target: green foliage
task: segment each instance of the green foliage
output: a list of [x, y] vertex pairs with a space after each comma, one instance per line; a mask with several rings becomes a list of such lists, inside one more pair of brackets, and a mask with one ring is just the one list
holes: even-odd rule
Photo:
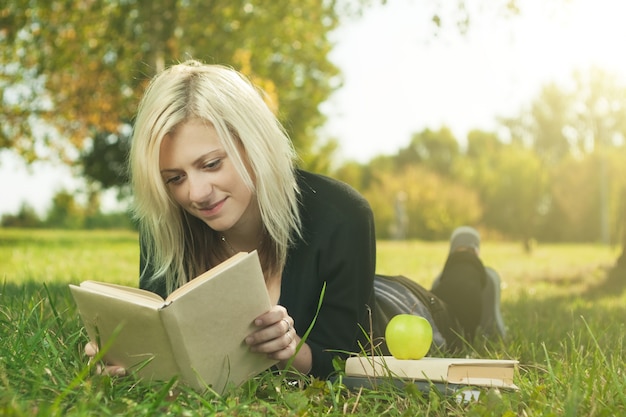
[[100, 209], [99, 193], [91, 193], [88, 202], [84, 204], [77, 201], [75, 194], [65, 190], [60, 190], [53, 197], [52, 205], [45, 214], [44, 218], [40, 218], [33, 208], [26, 204], [22, 205], [16, 214], [4, 214], [0, 220], [0, 226], [8, 228], [51, 228], [76, 229], [133, 229], [135, 226], [128, 212], [122, 211], [103, 213]]
[[[132, 121], [139, 97], [150, 77], [164, 66], [193, 57], [208, 62], [233, 66], [246, 74], [267, 93], [268, 101], [285, 125], [302, 157], [303, 167], [320, 172], [328, 172], [336, 144], [318, 144], [316, 130], [326, 119], [318, 108], [342, 82], [338, 68], [327, 58], [333, 46], [328, 36], [339, 24], [340, 20], [360, 16], [365, 9], [376, 3], [386, 4], [386, 0], [293, 1], [221, 0], [153, 1], [149, 0], [68, 2], [60, 0], [16, 0], [0, 5], [0, 94], [4, 111], [0, 115], [0, 149], [10, 148], [30, 162], [47, 157], [85, 165], [84, 175], [104, 188], [122, 185], [116, 168], [90, 167], [89, 162], [99, 157], [103, 138], [118, 131], [121, 124]], [[470, 10], [463, 0], [450, 9], [434, 2], [432, 36], [448, 25], [463, 35], [469, 26]], [[507, 17], [519, 13], [517, 1], [499, 0], [493, 4]], [[112, 155], [120, 149], [104, 145], [106, 155]], [[116, 156], [116, 160], [106, 159], [106, 163], [119, 164], [123, 158]], [[81, 154], [81, 160], [75, 161], [76, 150]], [[84, 145], [94, 138], [93, 147]]]
[[540, 203], [545, 194], [547, 176], [535, 154], [528, 150], [516, 144], [501, 146], [492, 152], [480, 154], [473, 158], [465, 161], [465, 165], [459, 169], [460, 176], [459, 180], [478, 192], [485, 209], [480, 223], [492, 230], [497, 230], [507, 236], [525, 241], [535, 236], [536, 226], [538, 220]]
[[598, 68], [592, 68], [586, 71], [579, 71], [574, 74], [576, 86], [573, 91], [574, 98], [569, 104], [574, 110], [574, 120], [569, 121], [574, 127], [576, 133], [571, 136], [578, 152], [592, 152], [606, 148], [623, 145], [626, 140], [626, 87], [622, 83], [618, 74], [609, 73]]
[[[421, 393], [411, 384], [398, 388], [382, 386], [375, 390], [349, 390], [342, 383], [342, 373], [331, 381], [267, 372], [220, 396], [211, 392], [197, 393], [179, 385], [175, 380], [151, 383], [139, 381], [132, 377], [114, 378], [97, 375], [82, 352], [86, 337], [67, 286], [87, 278], [132, 285], [137, 281], [138, 248], [137, 235], [132, 232], [109, 232], [0, 230], [0, 259], [11, 261], [4, 264], [0, 300], [0, 414], [10, 416], [38, 415], [43, 416], [122, 415], [144, 416], [169, 415], [201, 416], [205, 415], [288, 416], [295, 415], [422, 416], [454, 416], [579, 415], [592, 416], [623, 415], [626, 411], [626, 387], [623, 376], [624, 338], [625, 274], [607, 273], [604, 266], [615, 257], [614, 251], [595, 245], [542, 245], [530, 256], [511, 243], [486, 241], [482, 251], [487, 264], [496, 266], [503, 278], [502, 310], [511, 336], [504, 342], [480, 344], [461, 353], [476, 357], [519, 359], [521, 364], [515, 383], [521, 388], [518, 392], [481, 389], [478, 400], [459, 402], [456, 397], [435, 392]], [[403, 273], [428, 286], [446, 258], [447, 242], [428, 243], [415, 242], [379, 242], [379, 269], [381, 273]]]
[[[626, 189], [626, 168], [624, 164], [624, 157], [617, 154], [597, 153], [582, 159], [572, 157], [564, 158], [554, 170], [554, 179], [551, 185], [551, 194], [553, 198], [554, 209], [563, 216], [560, 222], [564, 225], [563, 232], [563, 238], [572, 241], [579, 241], [587, 239], [602, 240], [600, 224], [604, 221], [616, 226], [611, 228], [610, 240], [615, 242], [620, 240], [619, 225], [624, 215], [620, 193]], [[606, 200], [607, 196], [611, 196], [610, 200], [611, 205], [606, 207], [601, 203]]]
[[495, 133], [475, 129], [470, 131], [467, 136], [467, 145], [465, 155], [471, 159], [478, 159], [483, 155], [491, 155], [497, 153], [501, 148], [505, 146], [500, 137]]
[[[1, 45], [0, 70], [3, 90], [18, 91], [17, 85], [22, 85], [24, 100], [16, 100], [2, 119], [1, 144], [37, 158], [37, 134], [33, 127], [33, 117], [55, 126], [63, 137], [69, 138], [72, 146], [82, 150], [84, 141], [98, 132], [116, 132], [124, 121], [132, 120], [141, 94], [149, 78], [165, 66], [191, 57], [208, 62], [232, 66], [246, 74], [268, 94], [268, 99], [287, 128], [298, 149], [306, 151], [313, 147], [315, 129], [325, 121], [318, 107], [339, 84], [338, 70], [327, 58], [332, 46], [327, 34], [338, 25], [339, 18], [335, 2], [281, 0], [269, 2], [254, 0], [180, 1], [172, 0], [155, 2], [146, 0], [81, 2], [69, 7], [62, 1], [20, 1], [1, 7], [4, 26], [0, 36]], [[68, 150], [68, 144], [62, 140], [57, 150], [62, 153]], [[44, 147], [53, 145], [44, 139]]]
[[437, 131], [433, 131], [426, 129], [421, 132], [414, 134], [411, 139], [408, 147], [399, 150], [395, 158], [397, 162], [396, 168], [413, 165], [423, 165], [435, 172], [443, 176], [449, 176], [451, 168], [460, 154], [459, 143], [457, 139], [447, 127], [442, 127]]
[[19, 211], [15, 215], [9, 214], [4, 214], [0, 220], [0, 224], [3, 227], [30, 228], [41, 227], [41, 221], [39, 217], [33, 207], [25, 203], [23, 203], [20, 207]]
[[[518, 117], [501, 121], [508, 131], [508, 139], [496, 133], [476, 130], [469, 132], [464, 151], [459, 146], [460, 141], [445, 127], [435, 130], [426, 129], [413, 135], [410, 144], [395, 154], [373, 158], [368, 164], [347, 163], [333, 174], [353, 185], [367, 197], [374, 210], [379, 237], [435, 239], [446, 237], [454, 227], [464, 223], [474, 224], [486, 231], [521, 240], [530, 250], [534, 238], [549, 241], [600, 241], [607, 243], [620, 241], [622, 230], [626, 230], [625, 190], [626, 132], [626, 87], [619, 84], [614, 76], [596, 70], [583, 74], [575, 74], [576, 88], [572, 90], [553, 83], [546, 86], [528, 111], [522, 111]], [[402, 202], [407, 220], [398, 214], [398, 201]]]
[[[569, 82], [547, 84], [533, 101], [515, 117], [501, 120], [507, 135], [478, 131], [469, 132], [465, 150], [447, 127], [417, 131], [396, 155], [378, 156], [365, 164], [347, 163], [337, 168], [331, 163], [338, 142], [317, 143], [315, 129], [325, 121], [318, 108], [341, 83], [339, 71], [327, 58], [332, 46], [328, 36], [348, 10], [357, 12], [373, 3], [368, 0], [327, 2], [282, 0], [273, 2], [251, 1], [91, 1], [65, 7], [65, 2], [15, 0], [0, 7], [0, 88], [4, 110], [0, 115], [0, 148], [12, 148], [29, 160], [40, 157], [40, 148], [48, 155], [64, 155], [78, 147], [84, 176], [99, 185], [88, 184], [88, 207], [79, 206], [71, 196], [57, 195], [45, 224], [58, 227], [101, 227], [117, 222], [99, 215], [93, 203], [102, 189], [124, 185], [123, 158], [128, 143], [122, 128], [130, 126], [139, 95], [150, 76], [165, 65], [193, 57], [209, 62], [232, 65], [246, 74], [267, 93], [267, 100], [290, 132], [301, 157], [301, 167], [344, 179], [368, 197], [374, 210], [379, 237], [438, 239], [446, 236], [457, 224], [471, 223], [488, 232], [526, 241], [529, 247], [533, 239], [617, 242], [626, 226], [624, 170], [626, 153], [626, 90], [617, 76], [596, 69], [575, 73]], [[434, 5], [434, 23], [443, 29], [444, 22], [456, 22], [461, 30], [469, 21], [469, 10], [462, 0], [447, 19], [441, 5]], [[36, 220], [22, 209], [18, 216], [4, 216], [3, 225], [31, 225]], [[54, 135], [34, 121], [43, 121], [59, 128], [62, 136]], [[496, 2], [503, 11], [517, 13], [518, 3]]]
[[60, 228], [77, 229], [82, 228], [84, 222], [85, 214], [84, 210], [75, 199], [74, 195], [67, 191], [59, 191], [53, 198], [52, 204], [47, 217], [47, 223]]
[[117, 187], [120, 191], [120, 196], [128, 195], [130, 192], [129, 188], [126, 163], [128, 154], [130, 150], [130, 126], [126, 125], [126, 129], [120, 129], [116, 133], [102, 132], [96, 132], [93, 140], [89, 146], [81, 152], [79, 163], [86, 179], [91, 183], [98, 184], [99, 188], [106, 189]]
[[369, 188], [363, 194], [373, 207], [378, 237], [383, 238], [397, 237], [402, 238], [419, 236], [431, 240], [447, 238], [452, 229], [461, 224], [476, 224], [482, 211], [478, 197], [472, 190], [421, 167], [409, 167], [398, 173], [384, 172], [376, 173]]
[[512, 141], [524, 146], [533, 151], [540, 162], [539, 170], [544, 171], [546, 186], [542, 190], [543, 196], [540, 200], [544, 219], [539, 219], [535, 231], [537, 237], [551, 239], [599, 241], [607, 243], [620, 239], [616, 232], [623, 226], [619, 224], [624, 221], [622, 193], [625, 186], [622, 166], [626, 157], [626, 86], [620, 83], [617, 76], [592, 67], [589, 71], [573, 73], [572, 83], [562, 85], [551, 83], [545, 86], [527, 111], [522, 111], [518, 117], [502, 121], [508, 127]]

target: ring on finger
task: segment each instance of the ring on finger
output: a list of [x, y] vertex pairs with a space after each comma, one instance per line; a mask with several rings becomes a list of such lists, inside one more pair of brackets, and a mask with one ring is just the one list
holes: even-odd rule
[[289, 333], [292, 328], [293, 328], [292, 326], [286, 318], [280, 319], [283, 321], [287, 324], [287, 331], [286, 329], [285, 333]]

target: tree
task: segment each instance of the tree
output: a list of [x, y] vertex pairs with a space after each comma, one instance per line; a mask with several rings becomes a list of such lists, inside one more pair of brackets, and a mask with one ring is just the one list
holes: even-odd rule
[[500, 151], [504, 145], [496, 133], [475, 129], [468, 132], [467, 139], [467, 145], [465, 155], [471, 158], [476, 159], [485, 153], [490, 154]]
[[610, 210], [609, 179], [607, 170], [608, 160], [608, 154], [612, 148], [625, 146], [626, 136], [626, 87], [620, 84], [616, 76], [592, 67], [587, 73], [581, 72], [575, 74], [578, 96], [574, 105], [576, 110], [575, 131], [577, 133], [574, 137], [578, 150], [596, 154], [599, 159], [598, 167], [599, 171], [598, 182], [600, 210], [599, 208], [600, 241], [608, 244], [610, 240]]
[[[621, 237], [619, 232], [623, 221], [623, 209], [622, 194], [626, 186], [626, 166], [624, 162], [626, 155], [615, 152], [610, 155], [592, 154], [583, 158], [571, 156], [563, 160], [559, 166], [555, 169], [551, 183], [552, 209], [558, 213], [561, 238], [571, 241], [597, 241], [604, 242], [602, 231], [598, 226], [598, 220], [601, 216], [601, 211], [606, 210], [610, 233], [609, 238], [611, 242], [619, 242]], [[600, 184], [601, 175], [606, 175], [606, 191], [602, 190]], [[601, 196], [604, 191], [612, 197], [607, 202], [603, 202]]]
[[539, 95], [532, 103], [529, 118], [531, 124], [528, 128], [529, 143], [520, 138], [513, 137], [513, 141], [517, 141], [524, 145], [530, 145], [547, 167], [553, 166], [558, 163], [571, 152], [571, 145], [566, 134], [571, 131], [572, 113], [572, 95], [564, 91], [554, 83], [549, 83], [543, 87]]
[[438, 131], [434, 131], [427, 129], [412, 135], [410, 143], [406, 148], [400, 149], [396, 157], [397, 162], [399, 167], [415, 164], [422, 164], [430, 168], [441, 175], [449, 175], [451, 167], [460, 153], [458, 141], [448, 127], [441, 127]]
[[81, 153], [79, 159], [83, 175], [93, 187], [93, 192], [97, 192], [101, 189], [107, 189], [117, 187], [119, 191], [119, 197], [124, 198], [130, 194], [125, 162], [130, 148], [130, 126], [126, 125], [115, 133], [103, 132], [96, 133], [94, 137]]
[[[377, 170], [370, 186], [362, 192], [372, 206], [377, 227], [377, 238], [397, 237], [400, 232], [397, 228], [401, 225], [406, 228], [401, 234], [406, 238], [437, 239], [446, 239], [455, 227], [461, 224], [475, 224], [480, 218], [482, 210], [478, 194], [469, 188], [422, 166], [412, 165], [400, 170]], [[407, 217], [406, 221], [398, 218], [399, 215]], [[397, 207], [400, 202], [403, 208]]]
[[[132, 120], [141, 93], [148, 79], [166, 65], [192, 57], [208, 62], [235, 66], [266, 91], [280, 119], [284, 122], [298, 149], [306, 151], [313, 146], [316, 128], [325, 121], [318, 107], [339, 84], [338, 70], [327, 58], [332, 46], [327, 34], [339, 24], [334, 2], [280, 0], [269, 2], [259, 0], [165, 1], [140, 0], [118, 1], [99, 0], [79, 1], [69, 8], [63, 0], [35, 1], [18, 0], [2, 7], [3, 29], [0, 33], [2, 48], [0, 67], [3, 90], [17, 96], [16, 83], [22, 85], [28, 100], [12, 100], [11, 111], [3, 116], [0, 146], [30, 153], [32, 159], [37, 158], [38, 145], [50, 146], [50, 142], [37, 143], [35, 120], [57, 127], [60, 137], [69, 138], [70, 148], [82, 149], [86, 140], [104, 132], [116, 132], [124, 120]], [[45, 99], [37, 99], [35, 87], [39, 88]], [[59, 151], [68, 151], [67, 143], [62, 142]]]
[[[593, 222], [588, 226], [598, 231], [598, 238], [605, 243], [609, 243], [611, 236], [611, 209], [620, 194], [610, 185], [615, 181], [610, 176], [610, 156], [616, 151], [623, 157], [626, 146], [626, 89], [616, 76], [595, 68], [574, 73], [570, 87], [552, 83], [544, 87], [528, 111], [523, 111], [519, 117], [503, 121], [509, 129], [513, 141], [530, 146], [542, 161], [542, 168], [552, 176], [552, 181], [560, 185], [551, 189], [558, 194], [547, 195], [546, 199], [555, 203], [551, 206], [552, 210], [564, 210], [565, 217], [554, 216], [562, 229], [562, 237], [568, 232], [565, 220], [570, 219], [574, 212], [594, 212]], [[563, 171], [563, 163], [591, 170], [585, 180], [594, 180], [592, 184], [578, 182], [578, 190], [588, 189], [598, 203], [597, 209], [582, 208], [589, 203], [581, 198], [575, 186], [564, 185], [564, 181], [572, 175], [581, 175], [584, 171], [572, 173]], [[569, 197], [568, 191], [575, 193]], [[567, 192], [560, 191], [564, 187]]]
[[616, 267], [626, 272], [626, 186], [624, 186], [621, 193], [620, 203], [619, 212], [618, 210], [619, 218], [618, 224], [621, 229], [621, 243], [622, 251], [616, 263]]
[[[0, 7], [0, 90], [5, 110], [0, 116], [0, 148], [12, 148], [31, 161], [41, 157], [39, 148], [54, 146], [56, 152], [70, 157], [73, 146], [81, 150], [84, 141], [99, 132], [115, 132], [123, 120], [132, 120], [138, 97], [149, 78], [166, 65], [192, 57], [209, 62], [231, 65], [247, 74], [273, 97], [277, 111], [299, 150], [307, 152], [313, 148], [317, 128], [323, 124], [325, 118], [318, 108], [341, 83], [338, 69], [327, 58], [333, 46], [328, 36], [339, 24], [340, 18], [356, 16], [371, 5], [386, 0], [303, 0], [278, 0], [270, 2], [259, 0], [161, 0], [80, 0], [72, 2], [61, 0], [13, 0]], [[435, 1], [432, 9], [433, 35], [452, 26], [463, 34], [467, 31], [472, 11], [469, 0], [461, 0], [453, 7], [443, 7]], [[516, 0], [495, 0], [491, 5], [508, 17], [520, 12]], [[42, 121], [56, 127], [58, 135], [40, 135]]]
[[77, 202], [72, 193], [66, 190], [61, 190], [54, 195], [52, 205], [47, 214], [45, 224], [50, 227], [59, 228], [78, 229], [84, 227], [85, 213], [85, 209]]
[[0, 225], [3, 227], [35, 228], [41, 226], [41, 221], [39, 217], [33, 207], [25, 203], [23, 203], [20, 207], [19, 211], [15, 215], [9, 214], [4, 214], [0, 221]]
[[[335, 143], [317, 144], [317, 129], [326, 121], [318, 106], [341, 84], [340, 72], [327, 57], [333, 46], [328, 36], [343, 17], [357, 15], [370, 5], [386, 0], [277, 0], [272, 2], [259, 0], [124, 0], [78, 0], [71, 2], [60, 0], [14, 0], [0, 6], [0, 98], [3, 108], [0, 118], [0, 149], [12, 149], [30, 162], [53, 155], [69, 164], [84, 164], [95, 160], [104, 148], [108, 156], [122, 149], [115, 144], [91, 142], [106, 140], [133, 117], [140, 94], [153, 74], [168, 65], [191, 57], [212, 63], [222, 63], [239, 69], [267, 92], [268, 99], [291, 136], [306, 168], [330, 170]], [[435, 38], [438, 31], [453, 25], [463, 35], [469, 26], [471, 0], [460, 0], [451, 9], [433, 1], [432, 18]], [[108, 187], [117, 169], [93, 169], [87, 166], [83, 171], [91, 181], [99, 181], [102, 187]], [[519, 13], [516, 0], [494, 0], [492, 6], [506, 14]], [[119, 152], [116, 164], [124, 158]]]
[[[530, 242], [534, 235], [540, 212], [540, 205], [546, 192], [547, 176], [537, 156], [530, 150], [517, 143], [496, 145], [492, 142], [493, 136], [485, 133], [474, 132], [468, 139], [468, 149], [473, 153], [460, 164], [456, 174], [459, 181], [477, 191], [484, 208], [481, 223], [488, 228], [499, 231], [510, 237], [520, 239], [526, 248], [530, 249]], [[479, 145], [475, 142], [492, 144], [479, 152]]]

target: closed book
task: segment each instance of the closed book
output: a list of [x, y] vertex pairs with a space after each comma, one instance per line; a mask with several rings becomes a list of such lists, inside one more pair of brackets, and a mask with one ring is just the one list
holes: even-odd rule
[[417, 360], [405, 360], [397, 359], [391, 356], [356, 356], [347, 358], [345, 372], [347, 377], [394, 378], [408, 380], [429, 381], [439, 383], [445, 383], [461, 385], [519, 389], [514, 383], [515, 372], [519, 362], [515, 360], [481, 359], [449, 358], [439, 358], [427, 357]]

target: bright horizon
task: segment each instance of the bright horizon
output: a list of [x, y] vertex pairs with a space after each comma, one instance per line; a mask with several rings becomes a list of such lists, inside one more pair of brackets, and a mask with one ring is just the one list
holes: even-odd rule
[[[360, 18], [342, 25], [335, 34], [337, 44], [330, 57], [342, 70], [345, 83], [323, 107], [330, 120], [322, 130], [322, 139], [332, 137], [339, 139], [341, 158], [365, 162], [376, 155], [392, 153], [409, 144], [410, 135], [426, 128], [437, 129], [446, 124], [462, 143], [468, 131], [474, 129], [495, 130], [497, 116], [513, 116], [538, 95], [541, 86], [553, 81], [560, 83], [567, 81], [575, 70], [584, 70], [594, 65], [620, 76], [623, 84], [626, 73], [626, 56], [620, 43], [626, 36], [626, 2], [614, 0], [528, 0], [523, 3], [523, 15], [509, 20], [499, 19], [486, 10], [476, 13], [466, 38], [443, 33], [443, 37], [433, 41], [429, 36], [431, 11], [419, 0], [396, 0], [383, 6], [372, 7]], [[63, 188], [74, 189], [77, 184], [68, 169], [35, 164], [30, 175], [24, 163], [0, 151], [0, 171], [4, 180], [0, 186], [0, 214], [17, 212], [22, 202], [28, 202], [40, 215], [47, 210], [55, 192]]]

